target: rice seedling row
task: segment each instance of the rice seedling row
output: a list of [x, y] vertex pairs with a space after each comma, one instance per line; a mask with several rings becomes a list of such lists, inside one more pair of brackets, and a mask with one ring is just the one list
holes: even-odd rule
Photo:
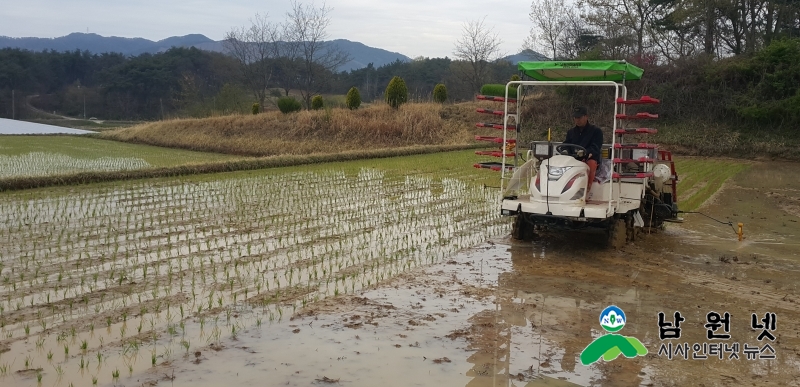
[[[364, 168], [355, 174], [337, 171], [274, 174], [200, 182], [176, 182], [152, 185], [145, 181], [41, 197], [11, 194], [0, 205], [0, 353], [0, 366], [10, 370], [33, 369], [47, 364], [67, 370], [64, 379], [85, 380], [98, 375], [83, 371], [89, 358], [97, 357], [96, 369], [107, 368], [126, 368], [134, 372], [170, 358], [179, 351], [198, 346], [284, 316], [318, 299], [368, 288], [419, 265], [430, 264], [503, 231], [507, 225], [497, 216], [496, 192], [471, 185], [468, 174], [460, 173], [447, 177], [406, 176], [398, 172]], [[54, 351], [64, 354], [54, 360]], [[25, 365], [15, 362], [26, 357]]]
[[85, 159], [72, 157], [64, 154], [44, 152], [32, 152], [27, 154], [10, 156], [0, 154], [0, 179], [4, 178], [26, 176], [42, 176], [89, 171], [118, 171], [140, 169], [151, 166], [148, 162], [140, 158], [130, 157], [104, 157], [93, 159]]

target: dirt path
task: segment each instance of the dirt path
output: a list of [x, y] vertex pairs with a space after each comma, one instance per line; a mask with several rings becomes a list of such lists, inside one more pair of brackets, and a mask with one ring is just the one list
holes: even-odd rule
[[48, 112], [43, 110], [36, 107], [31, 103], [34, 98], [38, 98], [40, 96], [37, 94], [35, 95], [31, 95], [26, 97], [26, 107], [31, 110], [48, 118], [56, 119], [75, 120], [79, 120], [79, 118], [70, 117]]
[[[618, 252], [599, 249], [602, 236], [589, 234], [565, 235], [547, 234], [534, 243], [516, 243], [503, 236], [463, 252], [444, 263], [412, 271], [359, 295], [338, 297], [313, 304], [287, 321], [249, 330], [213, 346], [117, 384], [122, 385], [177, 385], [210, 386], [224, 385], [463, 386], [718, 386], [767, 385], [800, 386], [800, 240], [800, 217], [795, 210], [800, 196], [800, 184], [790, 171], [797, 166], [772, 164], [763, 164], [738, 177], [720, 196], [701, 210], [713, 216], [744, 223], [747, 240], [738, 243], [731, 229], [696, 215], [658, 235], [647, 235]], [[649, 351], [645, 356], [581, 365], [580, 354], [592, 340], [604, 334], [599, 323], [600, 312], [609, 305], [619, 306], [628, 318], [621, 334], [638, 338]], [[707, 339], [706, 316], [711, 311], [731, 314], [729, 348], [738, 343], [738, 359], [730, 359], [732, 351], [703, 360], [675, 356], [671, 359], [659, 352], [663, 344], [703, 345], [720, 341]], [[670, 322], [677, 310], [685, 319], [679, 340], [659, 339], [658, 312], [664, 312]], [[777, 316], [775, 340], [757, 341], [761, 330], [751, 329], [751, 313], [762, 316], [769, 311]], [[763, 347], [768, 342], [775, 351], [776, 360], [747, 359], [744, 345]]]

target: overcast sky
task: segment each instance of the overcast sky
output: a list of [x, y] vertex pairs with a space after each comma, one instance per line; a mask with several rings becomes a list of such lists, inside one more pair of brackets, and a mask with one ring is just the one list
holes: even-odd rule
[[[59, 37], [74, 32], [90, 32], [105, 36], [140, 37], [156, 41], [169, 37], [197, 33], [220, 41], [231, 27], [246, 25], [255, 13], [268, 14], [273, 21], [283, 20], [289, 7], [289, 1], [265, 0], [183, 0], [32, 0], [18, 1], [4, 0], [0, 12], [0, 35], [15, 37]], [[413, 58], [418, 56], [437, 57], [452, 56], [454, 42], [458, 39], [464, 21], [485, 18], [486, 24], [496, 29], [503, 41], [502, 49], [506, 55], [518, 53], [531, 26], [528, 16], [530, 0], [329, 0], [325, 3], [333, 9], [329, 31], [330, 39], [346, 39], [401, 53]]]

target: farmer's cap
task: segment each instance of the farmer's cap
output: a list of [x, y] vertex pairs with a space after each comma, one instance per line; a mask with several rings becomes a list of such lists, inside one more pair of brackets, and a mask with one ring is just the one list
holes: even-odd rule
[[573, 109], [573, 117], [575, 118], [579, 118], [588, 115], [587, 109], [584, 107], [577, 107]]

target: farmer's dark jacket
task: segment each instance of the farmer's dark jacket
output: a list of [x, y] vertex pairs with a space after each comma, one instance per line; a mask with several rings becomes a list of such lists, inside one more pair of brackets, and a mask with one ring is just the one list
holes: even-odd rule
[[587, 155], [592, 153], [592, 158], [600, 164], [601, 156], [601, 152], [603, 141], [603, 134], [600, 128], [587, 122], [586, 126], [582, 127], [575, 126], [568, 131], [564, 143], [578, 145], [586, 149]]

